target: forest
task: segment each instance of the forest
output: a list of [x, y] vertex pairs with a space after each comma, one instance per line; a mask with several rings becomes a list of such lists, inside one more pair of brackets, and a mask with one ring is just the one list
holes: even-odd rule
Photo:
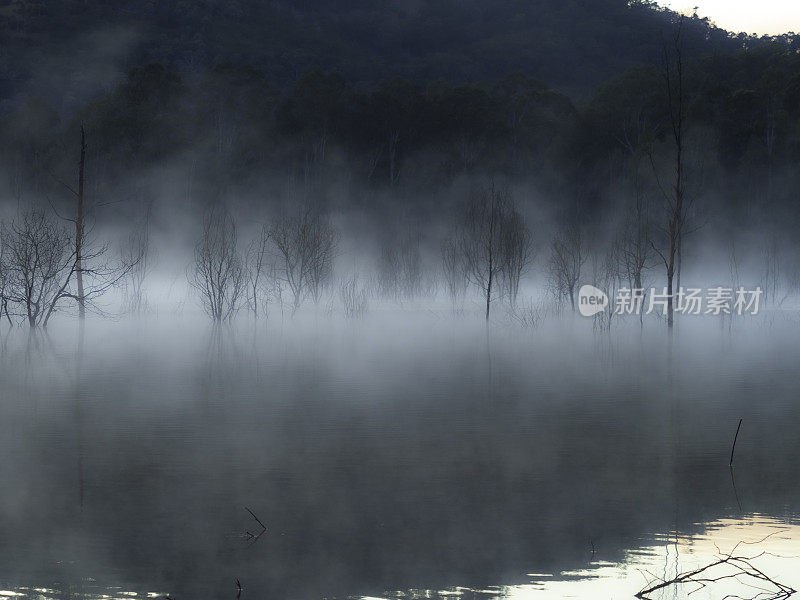
[[[44, 325], [56, 314], [110, 310], [100, 299], [113, 294], [126, 310], [143, 311], [157, 246], [167, 239], [184, 243], [183, 264], [171, 253], [173, 273], [191, 268], [183, 283], [213, 320], [225, 320], [246, 309], [256, 316], [272, 305], [295, 312], [302, 304], [339, 303], [346, 314], [362, 314], [371, 301], [410, 301], [418, 297], [447, 298], [455, 311], [482, 306], [488, 320], [492, 300], [539, 315], [542, 295], [554, 306], [574, 310], [576, 288], [587, 281], [612, 291], [622, 287], [681, 286], [681, 276], [711, 255], [718, 283], [759, 285], [776, 308], [798, 291], [800, 265], [796, 264], [800, 143], [800, 59], [793, 34], [760, 38], [721, 31], [704, 17], [677, 14], [650, 3], [591, 3], [560, 29], [588, 27], [606, 68], [600, 72], [570, 53], [597, 53], [581, 43], [558, 42], [558, 61], [539, 28], [558, 21], [567, 7], [509, 2], [500, 5], [480, 31], [489, 50], [495, 35], [526, 31], [519, 53], [503, 41], [503, 53], [528, 61], [513, 65], [488, 51], [474, 64], [471, 29], [482, 14], [478, 5], [429, 2], [352, 6], [335, 19], [322, 18], [332, 7], [312, 1], [290, 13], [281, 3], [193, 3], [191, 10], [176, 1], [150, 5], [149, 26], [133, 58], [159, 60], [129, 67], [104, 91], [53, 94], [37, 87], [36, 76], [15, 72], [21, 88], [6, 93], [0, 131], [1, 189], [4, 200], [0, 310], [7, 321]], [[345, 39], [374, 60], [381, 79], [357, 61], [334, 65], [313, 45], [293, 80], [268, 69], [270, 43], [244, 58], [214, 51], [229, 21], [280, 24], [279, 13], [294, 24], [283, 32], [301, 46], [302, 24], [317, 23], [327, 44]], [[6, 52], [6, 68], [14, 71], [14, 51], [27, 46], [45, 52], [35, 33], [63, 21], [60, 37], [91, 20], [122, 26], [136, 19], [123, 6], [95, 3], [87, 14], [71, 3], [8, 2], [3, 27], [15, 42]], [[412, 59], [391, 46], [410, 32], [407, 48], [447, 44], [453, 53], [443, 60], [478, 65], [475, 80], [458, 76], [459, 68], [415, 70]], [[205, 53], [187, 68], [188, 41], [169, 35], [178, 14], [185, 22], [220, 20], [211, 32], [192, 26]], [[433, 28], [445, 9], [452, 22], [447, 39], [428, 38], [416, 19]], [[389, 27], [383, 47], [370, 49], [358, 30]], [[632, 25], [643, 35], [624, 37], [615, 62], [609, 39]], [[379, 67], [387, 52], [394, 62]]]

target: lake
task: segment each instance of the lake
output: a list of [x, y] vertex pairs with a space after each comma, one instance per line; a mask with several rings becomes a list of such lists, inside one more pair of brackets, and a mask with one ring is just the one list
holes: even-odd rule
[[[775, 581], [800, 590], [800, 525], [798, 357], [800, 325], [792, 315], [774, 315], [733, 324], [710, 318], [684, 319], [671, 342], [662, 323], [627, 324], [608, 333], [593, 331], [590, 319], [550, 321], [533, 330], [436, 313], [374, 313], [359, 321], [317, 315], [216, 327], [185, 317], [87, 323], [82, 336], [72, 321], [56, 322], [51, 331], [31, 336], [22, 328], [0, 329], [0, 596], [39, 598], [312, 599], [320, 598], [629, 598], [650, 584], [711, 563], [719, 553], [740, 553]], [[762, 584], [729, 578], [691, 594], [691, 598], [769, 597]], [[694, 586], [664, 586], [652, 598], [683, 598]], [[739, 418], [743, 420], [730, 469], [731, 449]]]

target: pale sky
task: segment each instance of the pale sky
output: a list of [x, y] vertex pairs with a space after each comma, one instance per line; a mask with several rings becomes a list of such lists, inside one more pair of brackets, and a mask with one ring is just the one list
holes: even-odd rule
[[785, 33], [791, 31], [800, 33], [800, 0], [669, 0], [659, 3], [675, 10], [691, 13], [696, 5], [698, 14], [708, 18], [720, 27], [736, 32], [743, 31], [747, 33], [768, 34]]

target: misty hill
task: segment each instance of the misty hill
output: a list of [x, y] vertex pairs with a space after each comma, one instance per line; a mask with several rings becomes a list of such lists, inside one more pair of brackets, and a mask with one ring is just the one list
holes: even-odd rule
[[[356, 86], [371, 87], [379, 81], [399, 76], [422, 83], [440, 78], [456, 83], [493, 82], [510, 73], [522, 73], [572, 95], [587, 95], [596, 85], [636, 65], [658, 61], [673, 13], [647, 0], [379, 0], [349, 0], [346, 4], [327, 0], [203, 0], [120, 0], [116, 1], [54, 0], [5, 0], [0, 3], [0, 101], [24, 93], [46, 97], [56, 90], [67, 110], [110, 88], [130, 67], [156, 61], [190, 81], [223, 61], [256, 68], [274, 85], [285, 88], [311, 67], [338, 71]], [[728, 32], [697, 16], [688, 21], [685, 36], [689, 54], [725, 54], [759, 44], [761, 40]]]

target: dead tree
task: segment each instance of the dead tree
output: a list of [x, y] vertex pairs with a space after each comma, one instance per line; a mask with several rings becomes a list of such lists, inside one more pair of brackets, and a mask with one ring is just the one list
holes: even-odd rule
[[504, 293], [507, 297], [512, 308], [516, 308], [517, 300], [521, 278], [529, 268], [533, 258], [533, 241], [531, 233], [527, 227], [524, 219], [520, 213], [512, 209], [504, 225], [501, 239], [504, 269], [501, 274]]
[[551, 249], [548, 267], [548, 271], [551, 287], [559, 300], [568, 299], [573, 313], [575, 309], [575, 297], [583, 266], [587, 259], [585, 245], [581, 228], [576, 218], [568, 218], [556, 234], [551, 244]]
[[316, 213], [309, 222], [307, 243], [309, 247], [310, 267], [308, 271], [308, 289], [314, 304], [318, 306], [324, 287], [332, 280], [335, 255], [338, 242], [338, 236], [327, 217]]
[[80, 320], [85, 320], [86, 307], [85, 305], [86, 299], [84, 285], [83, 258], [83, 250], [85, 230], [84, 199], [85, 177], [85, 164], [86, 146], [84, 125], [81, 125], [79, 169], [78, 188], [76, 201], [77, 201], [75, 225], [75, 269], [77, 284], [77, 300]]
[[659, 248], [654, 244], [650, 243], [661, 258], [665, 266], [667, 279], [667, 323], [671, 330], [674, 324], [674, 281], [677, 273], [679, 287], [682, 258], [682, 244], [687, 217], [691, 204], [686, 197], [686, 190], [684, 158], [685, 148], [685, 125], [686, 117], [682, 46], [682, 30], [684, 17], [680, 16], [672, 42], [672, 48], [665, 46], [664, 50], [662, 75], [665, 84], [670, 138], [674, 148], [672, 181], [667, 190], [658, 182], [666, 202], [667, 223], [663, 230], [666, 237], [665, 248]]
[[126, 310], [135, 315], [142, 315], [148, 308], [148, 301], [145, 287], [146, 281], [154, 266], [155, 257], [150, 238], [151, 208], [149, 203], [143, 225], [130, 236], [125, 253], [125, 259], [131, 266], [130, 272], [125, 284], [124, 291], [125, 296], [124, 305]]
[[253, 240], [248, 248], [246, 260], [248, 291], [248, 305], [256, 320], [262, 314], [266, 314], [266, 306], [259, 306], [259, 297], [264, 298], [263, 289], [267, 278], [268, 266], [267, 262], [269, 249], [269, 227], [264, 223], [259, 232], [257, 238]]
[[211, 210], [204, 220], [203, 232], [195, 248], [194, 266], [189, 275], [189, 283], [197, 292], [204, 310], [216, 323], [231, 319], [240, 307], [240, 301], [245, 289], [245, 275], [241, 257], [237, 249], [237, 233], [234, 220], [228, 213], [220, 210]]
[[459, 242], [460, 236], [458, 232], [450, 232], [442, 242], [441, 249], [443, 275], [445, 282], [445, 287], [454, 311], [458, 311], [463, 306], [463, 302], [468, 282], [464, 256], [461, 252]]
[[86, 140], [85, 129], [81, 124], [80, 133], [80, 151], [78, 169], [78, 185], [76, 190], [68, 184], [57, 179], [70, 193], [76, 199], [76, 212], [74, 218], [62, 215], [54, 210], [59, 218], [73, 224], [75, 233], [72, 241], [72, 264], [62, 287], [47, 309], [40, 325], [45, 326], [54, 313], [60, 308], [64, 300], [69, 300], [77, 304], [79, 320], [83, 321], [89, 308], [100, 313], [104, 312], [97, 302], [108, 290], [122, 283], [139, 261], [139, 257], [125, 257], [113, 261], [109, 256], [111, 247], [106, 243], [100, 243], [90, 238], [92, 231], [92, 224], [87, 218], [97, 205], [87, 208], [85, 200]]
[[461, 231], [460, 248], [464, 258], [467, 280], [477, 287], [485, 301], [485, 319], [489, 320], [491, 303], [498, 296], [499, 278], [506, 266], [503, 248], [503, 238], [513, 209], [507, 192], [492, 186], [475, 193], [466, 214], [464, 225]]
[[23, 212], [9, 224], [3, 224], [1, 237], [7, 281], [4, 293], [5, 300], [17, 306], [31, 328], [46, 325], [58, 302], [65, 294], [71, 278], [75, 271], [75, 251], [67, 231], [42, 211]]
[[600, 311], [594, 315], [594, 328], [603, 331], [610, 331], [615, 313], [614, 300], [627, 277], [625, 259], [623, 252], [623, 243], [621, 239], [617, 238], [609, 245], [604, 253], [598, 252], [592, 255], [597, 258], [593, 262], [593, 284], [603, 291], [610, 300], [610, 304], [607, 310]]
[[86, 297], [84, 285], [84, 250], [86, 230], [85, 215], [85, 177], [86, 155], [86, 140], [84, 124], [80, 126], [80, 150], [78, 168], [78, 184], [76, 190], [63, 181], [58, 180], [76, 200], [76, 209], [75, 218], [68, 218], [64, 219], [73, 223], [75, 228], [74, 243], [75, 266], [74, 273], [77, 289], [74, 295], [78, 306], [79, 319], [84, 321], [86, 313]]
[[4, 229], [0, 226], [0, 319], [6, 318], [10, 326], [13, 326], [9, 309], [9, 302], [10, 284], [9, 269], [7, 264], [6, 247], [2, 240], [5, 233]]
[[366, 315], [368, 310], [369, 298], [369, 292], [367, 288], [359, 283], [358, 275], [355, 274], [350, 277], [340, 282], [339, 292], [344, 312], [346, 318], [361, 318]]
[[[625, 156], [624, 162], [631, 199], [627, 204], [626, 209], [627, 216], [624, 222], [618, 239], [619, 249], [628, 286], [633, 289], [643, 290], [645, 273], [654, 266], [656, 254], [653, 247], [653, 227], [650, 204], [645, 189], [641, 169], [645, 139], [652, 132], [640, 107], [623, 124], [618, 140]], [[640, 323], [643, 315], [640, 310]]]
[[277, 253], [276, 268], [277, 275], [287, 286], [293, 294], [293, 314], [297, 310], [305, 298], [310, 296], [317, 304], [324, 285], [326, 285], [332, 275], [337, 243], [337, 235], [329, 220], [315, 209], [305, 208], [300, 214], [293, 216], [285, 216], [278, 219], [271, 228], [269, 237]]
[[419, 247], [419, 237], [408, 236], [399, 243], [393, 241], [383, 247], [377, 261], [377, 269], [378, 275], [377, 282], [381, 295], [392, 300], [413, 300], [422, 290], [422, 260]]

